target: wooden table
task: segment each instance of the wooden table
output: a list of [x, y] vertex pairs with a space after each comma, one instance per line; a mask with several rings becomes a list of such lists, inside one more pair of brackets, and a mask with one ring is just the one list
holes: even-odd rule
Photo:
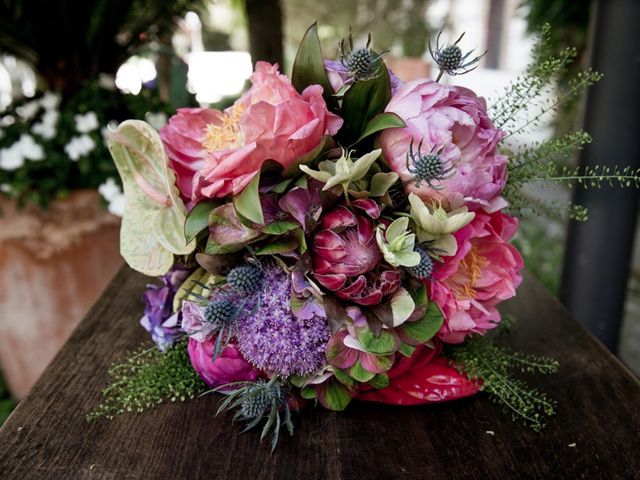
[[582, 328], [544, 288], [528, 275], [516, 299], [504, 305], [503, 312], [515, 314], [520, 318], [508, 342], [527, 353], [555, 356], [561, 365], [558, 375], [534, 377], [533, 383], [559, 400], [557, 414], [540, 434], [514, 423], [483, 395], [443, 405], [398, 408], [364, 403], [354, 404], [340, 414], [310, 408], [296, 418], [296, 436], [283, 435], [277, 451], [271, 456], [267, 442], [258, 443], [258, 432], [237, 435], [242, 426], [230, 424], [230, 415], [214, 418], [217, 401], [212, 395], [186, 404], [169, 404], [139, 415], [133, 414], [90, 425], [84, 417], [98, 402], [108, 366], [147, 338], [137, 321], [143, 309], [140, 299], [147, 278], [123, 268], [28, 395], [0, 431], [0, 479], [128, 479], [228, 479], [464, 479], [489, 478], [618, 479], [640, 478], [640, 382]]

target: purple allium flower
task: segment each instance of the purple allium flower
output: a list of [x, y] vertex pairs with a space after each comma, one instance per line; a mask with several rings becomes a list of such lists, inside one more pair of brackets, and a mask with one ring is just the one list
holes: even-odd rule
[[182, 334], [179, 319], [179, 314], [173, 314], [172, 309], [173, 299], [177, 290], [187, 277], [190, 271], [179, 265], [174, 267], [166, 274], [160, 278], [164, 285], [156, 285], [152, 284], [148, 285], [143, 297], [145, 304], [144, 315], [139, 323], [151, 334], [152, 339], [159, 349], [164, 351], [168, 347], [174, 344]]
[[293, 314], [291, 306], [292, 287], [290, 275], [284, 272], [278, 267], [266, 267], [264, 287], [261, 292], [257, 308], [248, 310], [250, 314], [239, 319], [237, 338], [239, 348], [244, 357], [256, 367], [268, 373], [274, 373], [287, 377], [291, 375], [303, 375], [315, 372], [326, 364], [326, 345], [330, 335], [330, 331], [327, 320], [321, 316], [314, 315], [309, 318], [298, 318]]

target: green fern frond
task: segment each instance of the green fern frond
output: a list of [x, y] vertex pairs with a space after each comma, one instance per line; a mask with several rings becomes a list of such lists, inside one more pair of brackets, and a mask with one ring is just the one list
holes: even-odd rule
[[466, 341], [463, 345], [451, 347], [451, 357], [458, 369], [472, 380], [482, 382], [482, 390], [490, 395], [491, 399], [509, 413], [515, 421], [519, 421], [539, 432], [545, 425], [545, 418], [554, 415], [556, 403], [544, 393], [526, 384], [523, 380], [514, 377], [512, 372], [549, 374], [557, 372], [558, 366], [557, 361], [548, 358], [512, 352], [498, 346], [490, 339], [486, 337], [478, 337]]
[[205, 385], [191, 366], [188, 355], [186, 342], [181, 342], [161, 353], [155, 346], [150, 348], [137, 350], [124, 362], [114, 366], [108, 371], [112, 382], [102, 391], [103, 399], [96, 409], [87, 415], [87, 421], [94, 421], [103, 418], [112, 419], [115, 415], [131, 412], [139, 412], [167, 401], [184, 401], [195, 398], [204, 389]]

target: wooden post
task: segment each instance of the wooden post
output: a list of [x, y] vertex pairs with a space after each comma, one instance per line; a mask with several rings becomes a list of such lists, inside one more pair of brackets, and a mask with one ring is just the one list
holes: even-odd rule
[[[612, 351], [616, 351], [627, 286], [640, 194], [637, 189], [605, 187], [601, 189], [575, 189], [574, 202], [589, 208], [589, 220], [585, 223], [571, 222], [567, 244], [561, 298], [576, 317], [585, 325]], [[595, 3], [592, 60], [593, 68], [605, 74], [603, 79], [589, 91], [586, 107], [585, 129], [593, 135], [593, 142], [584, 149], [579, 163], [583, 167], [622, 165], [640, 169], [640, 117], [638, 113], [640, 109], [640, 44], [638, 40], [638, 20], [640, 16], [640, 3], [636, 0], [602, 0]]]
[[257, 61], [262, 60], [272, 63], [278, 63], [282, 72], [283, 70], [283, 33], [282, 29], [283, 17], [280, 0], [245, 0], [246, 11], [248, 23], [250, 52], [253, 64]]

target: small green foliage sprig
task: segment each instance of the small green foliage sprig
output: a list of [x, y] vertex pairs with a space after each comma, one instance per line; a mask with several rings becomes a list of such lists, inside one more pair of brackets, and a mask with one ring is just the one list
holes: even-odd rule
[[564, 102], [577, 99], [589, 87], [601, 79], [602, 75], [591, 70], [582, 71], [561, 86], [557, 86], [556, 79], [565, 73], [577, 55], [575, 49], [567, 48], [555, 55], [549, 50], [551, 30], [549, 25], [543, 25], [532, 53], [533, 59], [525, 73], [508, 86], [502, 96], [491, 103], [490, 112], [496, 125], [504, 131], [503, 149], [509, 156], [509, 178], [503, 194], [512, 213], [521, 216], [531, 213], [565, 219], [585, 221], [588, 217], [586, 208], [573, 204], [536, 198], [528, 194], [525, 187], [529, 184], [543, 182], [563, 183], [570, 187], [576, 184], [589, 188], [599, 188], [605, 184], [623, 187], [640, 187], [640, 171], [625, 167], [594, 166], [583, 169], [558, 165], [563, 160], [569, 158], [592, 140], [589, 134], [583, 131], [571, 132], [560, 137], [514, 149], [509, 143], [512, 136], [528, 132], [535, 128]]
[[532, 60], [524, 73], [508, 85], [502, 95], [490, 102], [489, 112], [497, 127], [501, 128], [506, 134], [505, 139], [517, 134], [525, 133], [534, 129], [549, 113], [554, 112], [562, 102], [577, 97], [587, 88], [601, 79], [602, 75], [591, 70], [581, 71], [562, 88], [558, 90], [555, 80], [565, 72], [575, 59], [577, 53], [575, 48], [569, 47], [564, 49], [556, 55], [551, 52], [550, 43], [551, 27], [546, 23], [541, 29], [532, 52]]
[[165, 352], [161, 352], [155, 347], [135, 351], [125, 362], [113, 366], [109, 371], [111, 382], [103, 391], [103, 399], [96, 409], [87, 415], [87, 421], [93, 421], [102, 418], [112, 419], [115, 415], [131, 412], [139, 412], [167, 401], [183, 401], [194, 398], [207, 387], [192, 367], [189, 360], [186, 342], [182, 341], [170, 348]]
[[493, 340], [487, 337], [477, 337], [468, 340], [462, 345], [456, 346], [451, 349], [451, 357], [458, 369], [472, 380], [482, 382], [482, 390], [490, 395], [491, 399], [509, 413], [515, 421], [519, 421], [537, 431], [545, 427], [545, 418], [554, 415], [556, 403], [544, 393], [530, 386], [522, 380], [514, 376], [513, 372], [550, 374], [557, 372], [558, 362], [553, 359], [514, 352], [510, 351], [495, 344]]
[[588, 166], [583, 169], [579, 167], [573, 168], [565, 166], [559, 167], [552, 163], [548, 163], [546, 172], [542, 171], [544, 175], [533, 180], [541, 180], [559, 182], [566, 184], [571, 188], [577, 184], [587, 188], [601, 188], [606, 185], [613, 187], [626, 188], [631, 187], [640, 188], [640, 168], [634, 169], [629, 166], [624, 167], [614, 166], [615, 167], [597, 165], [593, 167]]

